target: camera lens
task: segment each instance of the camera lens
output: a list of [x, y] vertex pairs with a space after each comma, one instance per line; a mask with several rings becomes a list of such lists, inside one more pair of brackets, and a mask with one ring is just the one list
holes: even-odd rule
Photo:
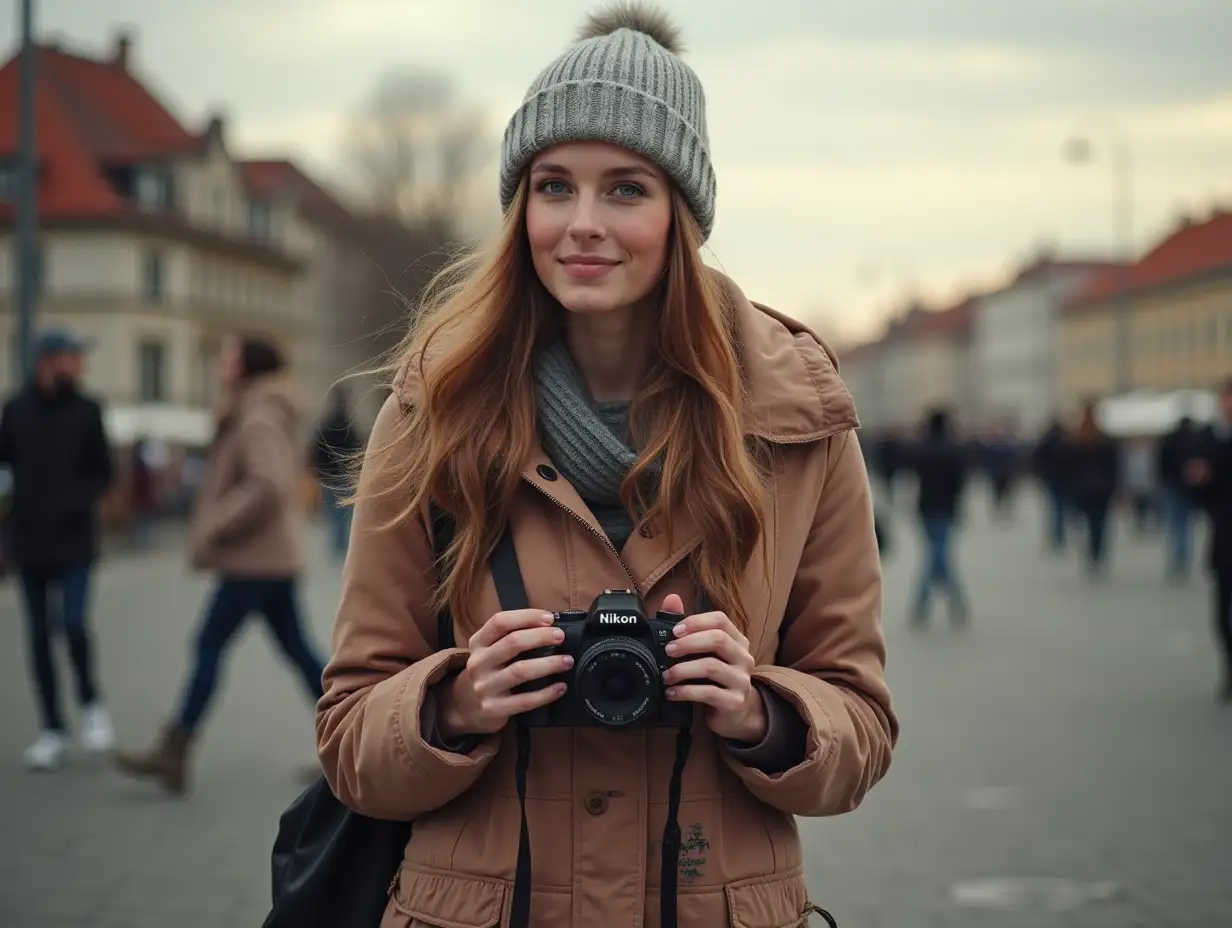
[[646, 714], [656, 703], [661, 689], [655, 657], [646, 645], [632, 638], [612, 637], [598, 642], [586, 650], [579, 661], [576, 677], [579, 683], [580, 696], [589, 713], [602, 724], [615, 727], [631, 724]]
[[635, 682], [628, 672], [628, 668], [617, 664], [602, 669], [599, 673], [598, 689], [605, 703], [622, 703], [628, 700], [633, 694], [635, 690]]

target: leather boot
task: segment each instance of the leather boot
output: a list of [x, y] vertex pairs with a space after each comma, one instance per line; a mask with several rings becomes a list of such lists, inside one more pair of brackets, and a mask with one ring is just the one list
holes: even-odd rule
[[121, 771], [136, 778], [157, 780], [167, 791], [177, 795], [185, 794], [187, 785], [187, 757], [191, 741], [191, 734], [179, 725], [172, 725], [167, 728], [156, 745], [148, 751], [139, 753], [119, 751], [115, 755], [116, 763]]

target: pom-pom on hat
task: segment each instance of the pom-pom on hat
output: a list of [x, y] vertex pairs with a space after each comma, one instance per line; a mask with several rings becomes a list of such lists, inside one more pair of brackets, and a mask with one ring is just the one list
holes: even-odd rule
[[506, 128], [501, 151], [500, 188], [502, 207], [507, 209], [515, 196], [522, 173], [537, 153], [562, 142], [589, 140], [604, 141], [632, 150], [661, 166], [682, 191], [706, 238], [714, 225], [716, 182], [710, 158], [703, 89], [697, 76], [680, 56], [683, 50], [679, 31], [664, 12], [642, 3], [622, 2], [587, 17], [575, 44], [537, 77]]

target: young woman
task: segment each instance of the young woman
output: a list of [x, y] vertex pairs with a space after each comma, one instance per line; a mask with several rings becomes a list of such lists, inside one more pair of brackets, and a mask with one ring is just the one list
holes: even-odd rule
[[293, 664], [311, 698], [321, 698], [323, 662], [304, 634], [296, 598], [297, 575], [301, 569], [302, 516], [298, 490], [301, 457], [297, 429], [299, 411], [291, 386], [284, 376], [284, 358], [276, 346], [262, 336], [250, 336], [225, 342], [218, 358], [218, 376], [225, 396], [192, 518], [190, 542], [193, 567], [217, 572], [219, 578], [197, 631], [192, 674], [187, 681], [178, 712], [156, 745], [146, 753], [118, 753], [119, 768], [130, 775], [158, 780], [173, 794], [187, 789], [187, 753], [215, 693], [224, 653], [250, 613], [261, 612], [286, 658]]
[[[627, 6], [589, 20], [579, 41], [540, 75], [506, 131], [500, 165], [504, 232], [426, 312], [408, 342], [394, 393], [380, 414], [359, 480], [352, 543], [318, 719], [319, 752], [328, 782], [342, 802], [367, 815], [416, 822], [383, 922], [384, 926], [689, 926], [803, 924], [811, 910], [795, 817], [851, 811], [886, 771], [897, 730], [885, 682], [880, 573], [868, 480], [854, 432], [858, 420], [830, 353], [808, 329], [750, 301], [698, 257], [714, 219], [715, 194], [700, 83], [678, 54], [677, 33], [661, 16]], [[678, 611], [664, 700], [697, 709], [691, 734], [636, 726], [523, 727], [524, 713], [565, 699], [567, 682], [523, 692], [521, 684], [570, 675], [570, 657], [525, 655], [563, 640], [551, 613], [588, 607], [604, 589], [633, 589], [655, 610]], [[488, 557], [511, 536], [531, 608], [503, 612]], [[443, 565], [434, 564], [431, 504], [451, 515], [455, 533]], [[449, 606], [459, 647], [437, 650], [436, 608]]]

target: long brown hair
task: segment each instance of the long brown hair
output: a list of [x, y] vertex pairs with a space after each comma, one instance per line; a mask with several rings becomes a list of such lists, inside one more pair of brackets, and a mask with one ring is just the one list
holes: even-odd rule
[[[459, 621], [474, 622], [467, 609], [479, 584], [483, 566], [504, 527], [535, 439], [536, 413], [532, 359], [536, 345], [561, 333], [565, 310], [547, 293], [534, 270], [525, 228], [527, 185], [525, 177], [493, 247], [456, 263], [431, 285], [395, 363], [423, 384], [388, 443], [370, 447], [356, 497], [394, 496], [402, 505], [390, 525], [415, 517], [430, 498], [454, 517], [456, 527], [435, 605], [449, 604]], [[697, 581], [740, 627], [748, 624], [739, 589], [742, 575], [765, 531], [763, 474], [743, 430], [744, 387], [737, 353], [735, 308], [699, 256], [702, 234], [683, 197], [672, 189], [673, 225], [660, 303], [656, 354], [632, 404], [629, 418], [639, 456], [622, 485], [621, 500], [629, 511], [644, 513], [641, 523], [663, 529], [671, 544], [676, 517], [687, 511], [704, 539], [691, 560]], [[662, 465], [657, 483], [647, 476], [656, 460]]]

